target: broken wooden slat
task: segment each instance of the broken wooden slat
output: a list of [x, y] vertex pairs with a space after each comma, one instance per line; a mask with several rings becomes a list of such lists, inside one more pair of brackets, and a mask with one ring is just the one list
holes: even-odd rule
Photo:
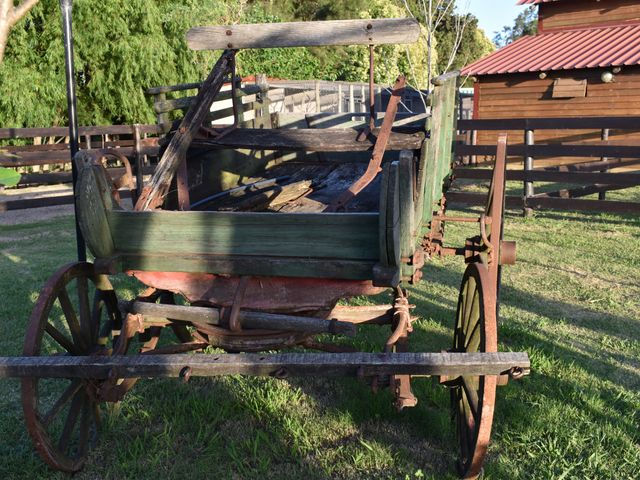
[[221, 56], [205, 81], [197, 96], [196, 100], [186, 113], [177, 132], [172, 138], [159, 163], [149, 185], [145, 187], [135, 206], [136, 210], [155, 209], [162, 203], [180, 163], [184, 161], [186, 152], [194, 136], [209, 113], [210, 107], [223, 85], [225, 79], [235, 61], [235, 51], [225, 51]]
[[400, 44], [413, 43], [418, 40], [420, 33], [420, 26], [414, 18], [397, 18], [395, 19], [369, 19], [320, 21], [310, 22], [291, 22], [260, 24], [249, 24], [222, 26], [204, 26], [191, 28], [186, 34], [187, 44], [192, 50], [208, 50], [258, 48], [297, 47], [340, 45]]

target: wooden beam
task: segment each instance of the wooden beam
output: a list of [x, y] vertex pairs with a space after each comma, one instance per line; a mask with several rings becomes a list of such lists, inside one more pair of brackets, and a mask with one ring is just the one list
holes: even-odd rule
[[[244, 310], [240, 310], [239, 315], [240, 324], [244, 327], [258, 329], [293, 331], [302, 331], [312, 333], [319, 333], [342, 334], [349, 336], [355, 336], [356, 328], [354, 324], [340, 321], [327, 319]], [[227, 324], [221, 318], [220, 309], [211, 307], [205, 307], [159, 304], [135, 301], [126, 305], [126, 310], [130, 313], [160, 318], [190, 322], [194, 324], [216, 325]]]
[[91, 378], [95, 379], [149, 377], [181, 377], [188, 371], [191, 376], [215, 376], [237, 374], [260, 376], [314, 375], [323, 376], [371, 376], [395, 374], [420, 375], [444, 375], [452, 377], [463, 375], [497, 375], [505, 373], [514, 367], [528, 373], [530, 362], [527, 354], [523, 352], [474, 353], [358, 353], [294, 353], [272, 354], [210, 354], [192, 355], [188, 354], [92, 356], [66, 356], [0, 357], [0, 377]]
[[[196, 139], [191, 143], [192, 147], [232, 148], [239, 148], [269, 150], [338, 152], [367, 151], [373, 149], [380, 129], [375, 129], [362, 141], [357, 140], [360, 131], [353, 129], [236, 129], [218, 139]], [[415, 150], [420, 149], [425, 137], [424, 132], [404, 133], [397, 131], [391, 133], [386, 150]]]
[[617, 129], [627, 129], [640, 130], [640, 116], [620, 116], [616, 117], [574, 117], [540, 118], [490, 119], [462, 120], [458, 121], [458, 129], [462, 131], [473, 130], [522, 130], [531, 129], [535, 130], [548, 129], [559, 129], [563, 130], [574, 129], [600, 129], [604, 128]]
[[[618, 145], [602, 143], [598, 144], [556, 144], [534, 145], [508, 145], [508, 156], [531, 156], [536, 158], [545, 157], [605, 157], [638, 158], [640, 149], [638, 146]], [[456, 154], [461, 156], [470, 155], [496, 155], [496, 145], [457, 145], [455, 151]]]
[[[506, 180], [537, 182], [555, 182], [575, 184], [602, 184], [624, 186], [630, 187], [640, 185], [640, 174], [626, 173], [579, 172], [581, 171], [573, 172], [538, 170], [525, 171], [513, 170], [507, 170], [506, 175]], [[487, 179], [491, 178], [493, 170], [489, 169], [465, 168], [458, 168], [454, 170], [455, 177], [461, 179]]]
[[400, 44], [417, 42], [420, 34], [420, 26], [414, 18], [396, 18], [398, 19], [340, 20], [305, 22], [291, 22], [260, 24], [246, 24], [223, 26], [209, 26], [195, 27], [189, 30], [186, 35], [187, 45], [194, 50], [209, 50], [259, 48], [298, 47], [341, 45]]

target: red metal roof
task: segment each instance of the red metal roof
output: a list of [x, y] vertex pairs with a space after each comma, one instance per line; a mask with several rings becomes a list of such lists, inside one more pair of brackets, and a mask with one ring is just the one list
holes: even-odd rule
[[616, 26], [569, 30], [544, 33], [534, 36], [526, 36], [487, 56], [469, 65], [462, 70], [463, 75], [480, 75], [576, 69], [632, 65], [640, 65], [640, 24]]
[[526, 5], [533, 4], [546, 3], [554, 1], [558, 1], [556, 0], [519, 0], [517, 4], [518, 5]]

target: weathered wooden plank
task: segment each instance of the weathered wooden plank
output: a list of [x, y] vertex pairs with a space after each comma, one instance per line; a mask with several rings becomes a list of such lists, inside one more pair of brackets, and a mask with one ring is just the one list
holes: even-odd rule
[[213, 255], [199, 254], [195, 255], [183, 254], [162, 255], [150, 253], [122, 255], [116, 258], [116, 262], [122, 271], [130, 270], [201, 273], [208, 273], [230, 275], [278, 276], [304, 278], [318, 278], [356, 280], [371, 280], [377, 260], [343, 260], [290, 257], [222, 255]]
[[616, 190], [624, 189], [629, 187], [623, 186], [601, 185], [595, 184], [597, 185], [590, 185], [569, 189], [562, 189], [551, 192], [539, 193], [532, 196], [534, 198], [548, 197], [551, 198], [577, 198], [587, 196], [595, 193], [599, 193]]
[[490, 119], [460, 120], [458, 123], [458, 129], [463, 131], [470, 130], [522, 130], [531, 129], [535, 130], [544, 129], [600, 129], [604, 128], [615, 129], [640, 129], [640, 116], [614, 116], [610, 117], [574, 117], [540, 118]]
[[[189, 96], [172, 99], [156, 101], [153, 106], [155, 113], [165, 113], [179, 109], [187, 109], [193, 104], [197, 97], [195, 96]], [[259, 86], [253, 85], [246, 85], [248, 86], [236, 89], [236, 98], [242, 98], [251, 96], [262, 91]], [[215, 101], [218, 102], [232, 99], [231, 91], [226, 91], [224, 92], [220, 92], [216, 97]], [[252, 99], [247, 99], [244, 103], [249, 103]]]
[[[356, 336], [356, 327], [352, 323], [318, 318], [279, 314], [255, 311], [240, 310], [238, 317], [242, 326], [247, 328], [292, 331], [301, 331], [313, 333], [320, 333], [343, 334], [349, 336]], [[221, 320], [220, 308], [159, 304], [136, 301], [126, 305], [126, 309], [129, 313], [140, 314], [150, 317], [157, 317], [174, 320], [187, 321], [195, 324], [216, 325], [227, 324]]]
[[186, 35], [187, 45], [194, 50], [208, 50], [258, 48], [297, 47], [345, 45], [394, 44], [414, 43], [419, 39], [420, 29], [418, 22], [412, 18], [398, 18], [396, 19], [370, 19], [318, 21], [312, 22], [291, 22], [260, 24], [246, 24], [222, 26], [209, 26], [195, 27], [189, 30]]
[[398, 175], [399, 173], [399, 210], [400, 222], [398, 226], [400, 246], [400, 252], [402, 257], [410, 257], [413, 255], [416, 243], [416, 231], [414, 222], [415, 208], [414, 200], [415, 186], [415, 180], [414, 176], [415, 168], [414, 156], [413, 151], [409, 151], [405, 150], [400, 153]]
[[517, 367], [528, 373], [530, 362], [527, 354], [523, 352], [474, 353], [358, 353], [313, 353], [188, 355], [190, 354], [90, 356], [0, 357], [0, 377], [35, 377], [84, 378], [104, 379], [111, 377], [121, 378], [150, 377], [179, 377], [187, 366], [191, 376], [213, 376], [234, 374], [257, 375], [320, 375], [324, 376], [347, 375], [353, 376], [360, 375], [370, 376], [392, 374], [457, 376], [462, 375], [499, 375]]
[[94, 157], [81, 150], [74, 158], [79, 174], [78, 182], [76, 186], [76, 193], [78, 197], [76, 208], [78, 223], [88, 247], [95, 257], [102, 258], [111, 256], [114, 252], [114, 244], [108, 222], [108, 212], [114, 208], [114, 202], [111, 196], [111, 188], [108, 182], [106, 170], [101, 164], [93, 164]]
[[225, 51], [214, 66], [198, 94], [196, 102], [187, 112], [181, 122], [178, 131], [172, 138], [159, 163], [149, 184], [145, 187], [136, 204], [136, 210], [154, 209], [161, 205], [180, 163], [184, 161], [186, 152], [193, 138], [207, 116], [211, 105], [222, 87], [224, 80], [228, 73], [230, 67], [235, 61], [235, 53], [231, 51]]
[[[515, 156], [552, 157], [560, 156], [569, 157], [610, 157], [633, 158], [638, 157], [639, 147], [634, 146], [609, 145], [604, 144], [567, 144], [525, 145], [508, 145], [508, 155]], [[456, 148], [456, 155], [496, 155], [496, 145], [458, 145]]]
[[[360, 131], [353, 129], [257, 129], [239, 128], [230, 132], [219, 139], [195, 139], [191, 146], [219, 148], [240, 148], [270, 150], [334, 152], [367, 151], [373, 149], [379, 129], [375, 129], [364, 141], [356, 141]], [[410, 133], [392, 132], [387, 146], [387, 150], [419, 149], [424, 139], [424, 132]]]
[[[72, 172], [68, 171], [66, 172], [29, 173], [27, 174], [22, 174], [18, 185], [44, 185], [55, 184], [72, 183]], [[126, 172], [124, 168], [116, 167], [118, 168], [111, 168], [107, 170], [112, 178], [117, 178]], [[153, 166], [144, 166], [142, 170], [144, 175], [151, 174], [154, 168]]]
[[566, 198], [540, 198], [535, 197], [526, 199], [528, 208], [544, 209], [567, 210], [603, 212], [636, 214], [640, 214], [640, 202], [630, 202], [603, 200], [593, 200]]
[[117, 251], [124, 254], [154, 253], [167, 255], [182, 254], [237, 255], [365, 260], [378, 259], [377, 238], [378, 214], [245, 213], [241, 212], [174, 212], [170, 211], [144, 212], [112, 211], [108, 217]]
[[[575, 172], [536, 170], [527, 171], [517, 170], [506, 170], [506, 180], [523, 181], [554, 182], [577, 184], [602, 184], [624, 186], [631, 186], [640, 185], [640, 174], [626, 173], [586, 172], [579, 171]], [[487, 179], [491, 178], [493, 170], [489, 169], [467, 168], [457, 168], [454, 170], [456, 178], [463, 179]]]
[[[48, 165], [70, 163], [70, 156], [69, 151], [63, 150], [59, 151], [35, 152], [30, 152], [0, 155], [0, 166], [13, 168], [25, 166]], [[150, 141], [139, 150], [139, 154], [157, 156], [159, 151], [159, 146], [155, 145]], [[123, 155], [129, 157], [134, 154], [134, 147], [121, 147], [116, 150]], [[149, 139], [155, 141], [156, 139]]]
[[[69, 132], [68, 127], [45, 127], [43, 128], [0, 128], [0, 139], [21, 138], [44, 137], [63, 137], [68, 136]], [[133, 131], [133, 125], [107, 125], [103, 126], [79, 126], [79, 136], [96, 135], [130, 135]], [[157, 129], [156, 125], [144, 125], [146, 133], [155, 133]]]
[[[603, 200], [592, 200], [568, 198], [548, 198], [529, 197], [525, 206], [529, 208], [542, 209], [567, 210], [600, 212], [640, 214], [640, 202], [630, 202]], [[455, 192], [448, 192], [447, 197], [449, 204], [484, 205], [486, 202], [486, 195], [479, 193]], [[506, 208], [511, 208], [522, 209], [522, 197], [518, 196], [506, 196]]]
[[56, 196], [44, 198], [39, 198], [15, 200], [0, 201], [0, 212], [43, 207], [65, 205], [72, 204], [74, 200], [74, 195], [62, 195], [60, 196]]

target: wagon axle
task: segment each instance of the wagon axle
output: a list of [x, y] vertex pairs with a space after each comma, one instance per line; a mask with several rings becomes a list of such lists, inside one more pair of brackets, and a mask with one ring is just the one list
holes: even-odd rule
[[515, 370], [527, 375], [531, 364], [526, 353], [517, 352], [469, 353], [371, 353], [356, 352], [352, 353], [329, 353], [233, 354], [193, 355], [187, 354], [90, 356], [0, 357], [0, 377], [24, 377], [104, 380], [116, 378], [160, 377], [183, 378], [187, 368], [191, 376], [210, 377], [228, 375], [275, 376], [281, 378], [287, 376], [350, 376], [362, 378], [384, 375], [408, 375], [412, 377], [443, 376], [454, 378], [463, 376], [506, 375]]

